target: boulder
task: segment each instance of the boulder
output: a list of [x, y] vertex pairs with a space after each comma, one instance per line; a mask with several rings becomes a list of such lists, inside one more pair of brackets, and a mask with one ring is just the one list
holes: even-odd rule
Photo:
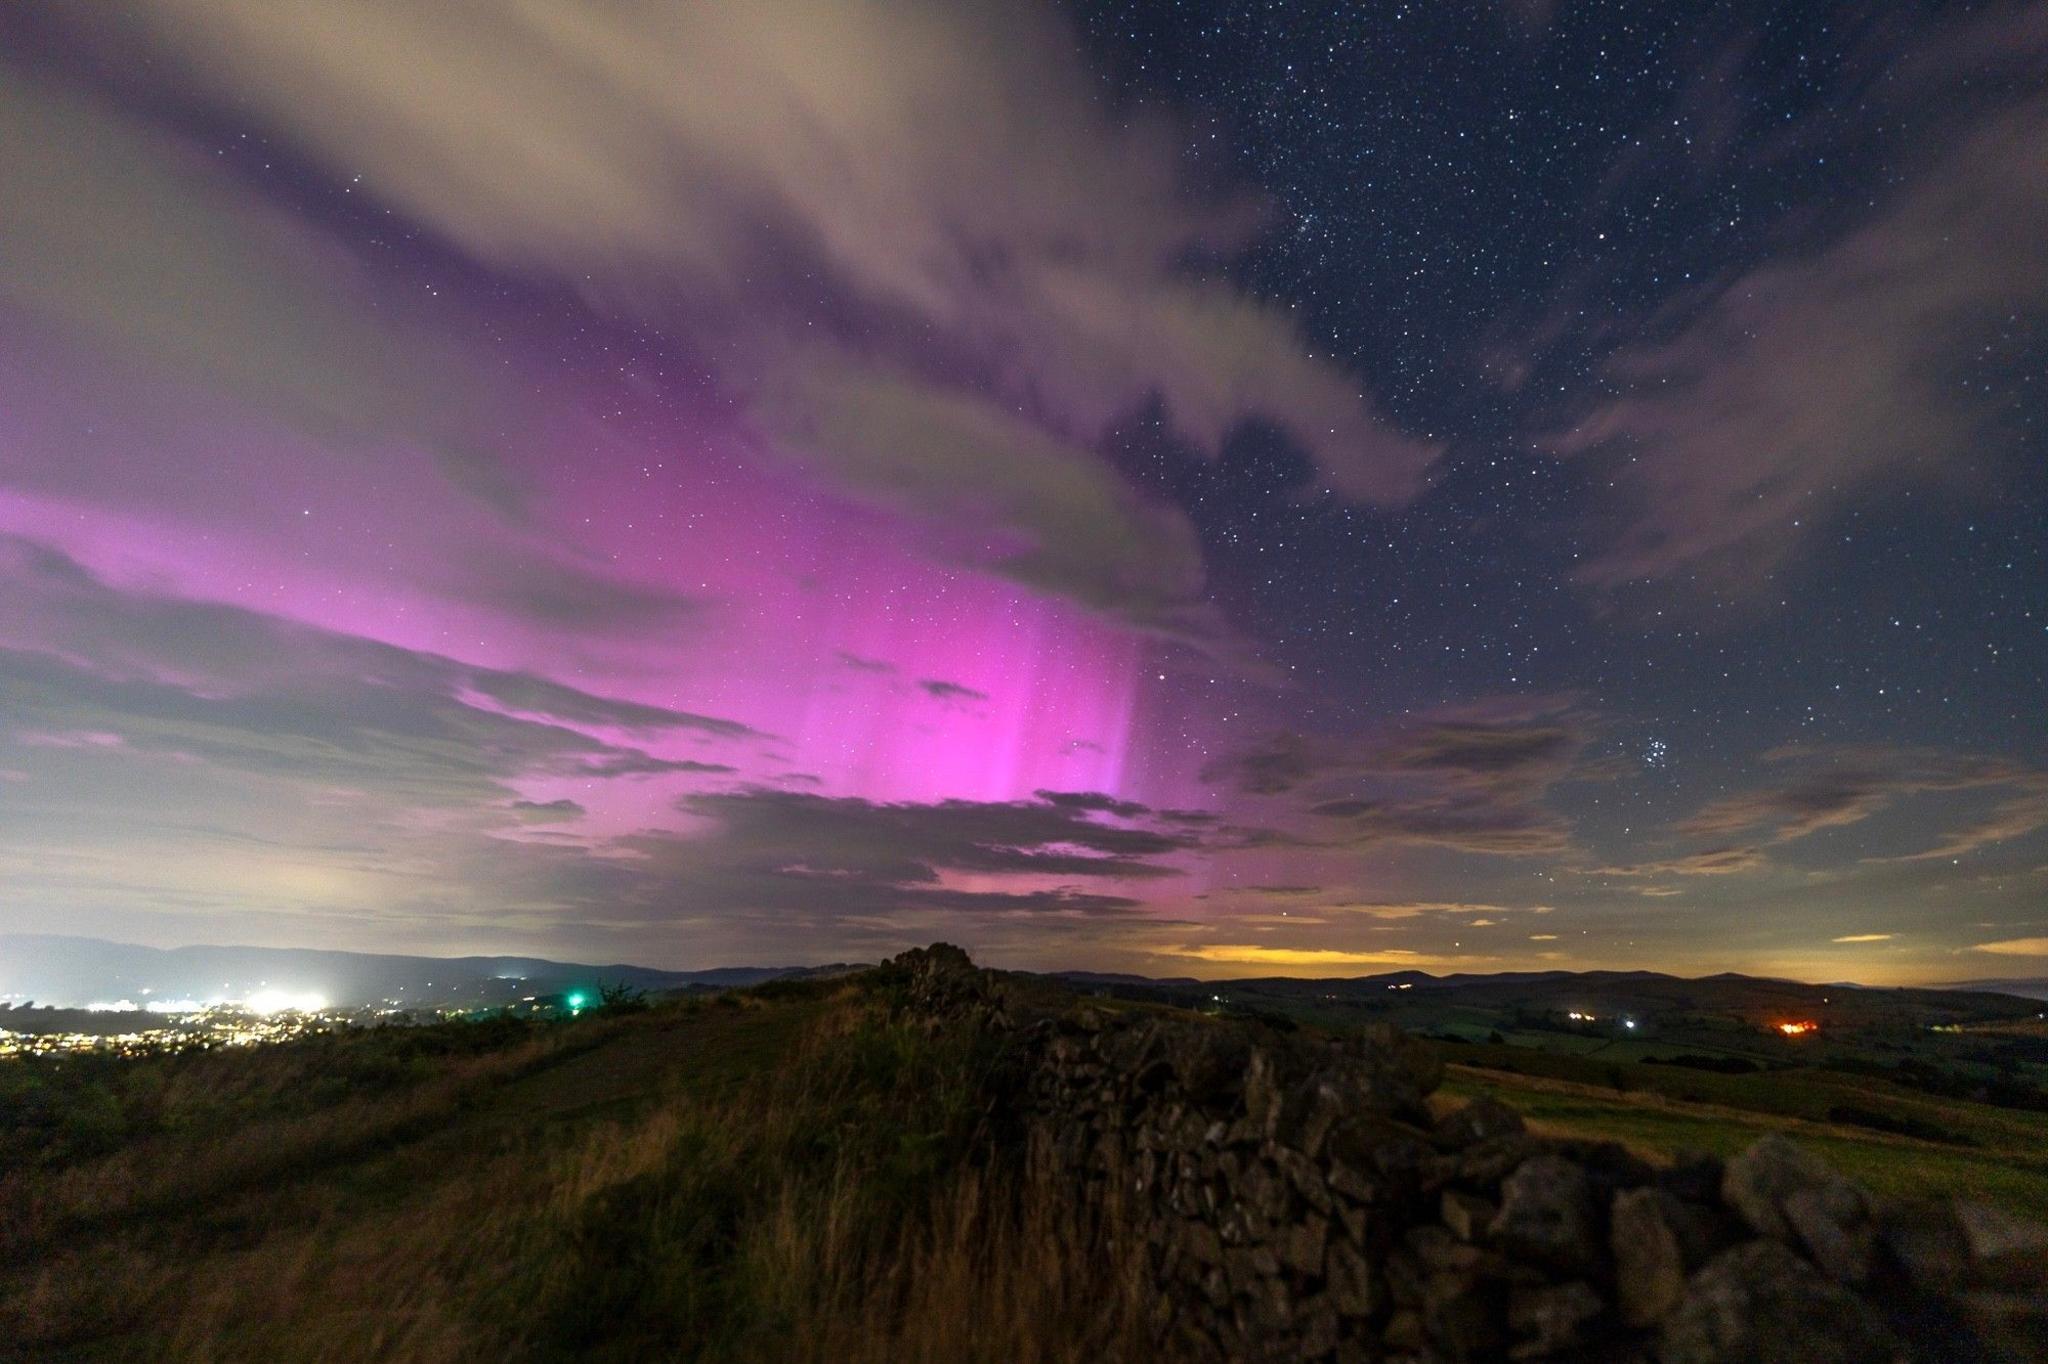
[[1663, 1364], [1890, 1364], [1902, 1354], [1900, 1345], [1871, 1304], [1825, 1277], [1776, 1240], [1752, 1240], [1723, 1253], [1692, 1277], [1680, 1302], [1664, 1321], [1658, 1357]]
[[1563, 1273], [1580, 1274], [1590, 1271], [1602, 1257], [1604, 1245], [1590, 1182], [1582, 1168], [1558, 1156], [1542, 1155], [1524, 1161], [1503, 1183], [1501, 1207], [1488, 1232], [1493, 1243], [1510, 1255], [1526, 1258]]
[[1319, 1217], [1307, 1216], [1277, 1233], [1274, 1246], [1281, 1264], [1302, 1277], [1320, 1277], [1324, 1269], [1325, 1245], [1328, 1239], [1328, 1223]]
[[1824, 1187], [1843, 1178], [1823, 1160], [1780, 1135], [1772, 1134], [1759, 1140], [1724, 1166], [1720, 1190], [1723, 1201], [1757, 1233], [1789, 1241], [1794, 1233], [1782, 1210], [1783, 1199], [1796, 1192]]
[[1328, 1299], [1335, 1310], [1346, 1317], [1366, 1318], [1378, 1311], [1383, 1301], [1374, 1270], [1360, 1251], [1340, 1238], [1329, 1238], [1326, 1249], [1325, 1276], [1328, 1287]]
[[1969, 1262], [1969, 1278], [1983, 1286], [2036, 1292], [2048, 1301], [2048, 1225], [2022, 1219], [1994, 1206], [1959, 1199], [1952, 1204], [1953, 1219]]
[[1341, 1067], [1350, 1082], [1352, 1103], [1366, 1110], [1406, 1117], [1426, 1117], [1425, 1099], [1441, 1085], [1444, 1063], [1436, 1048], [1384, 1022], [1370, 1025], [1362, 1035], [1346, 1039], [1339, 1050], [1346, 1064]]
[[1579, 1344], [1580, 1328], [1598, 1316], [1606, 1307], [1598, 1293], [1585, 1281], [1575, 1280], [1562, 1284], [1519, 1287], [1510, 1296], [1507, 1325], [1518, 1342], [1510, 1352], [1512, 1358], [1542, 1357]]
[[1525, 1130], [1525, 1124], [1520, 1114], [1492, 1097], [1481, 1097], [1447, 1114], [1436, 1123], [1434, 1135], [1438, 1143], [1448, 1149], [1461, 1150], [1479, 1143], [1522, 1134]]
[[1819, 1157], [1776, 1134], [1763, 1138], [1726, 1164], [1722, 1180], [1722, 1199], [1755, 1231], [1778, 1239], [1800, 1241], [1830, 1275], [1846, 1282], [1860, 1282], [1869, 1275], [1876, 1235], [1872, 1204], [1867, 1194]]
[[1442, 1222], [1460, 1241], [1473, 1242], [1485, 1235], [1498, 1211], [1492, 1202], [1478, 1195], [1454, 1189], [1444, 1191], [1441, 1199], [1440, 1212]]
[[1242, 1083], [1249, 1057], [1250, 1043], [1239, 1030], [1217, 1026], [1194, 1026], [1175, 1030], [1162, 1045], [1162, 1057], [1173, 1071], [1186, 1097], [1196, 1104], [1219, 1104], [1235, 1097]]
[[1685, 1291], [1686, 1262], [1667, 1203], [1678, 1201], [1654, 1187], [1618, 1192], [1613, 1199], [1610, 1221], [1610, 1244], [1615, 1266], [1616, 1293], [1622, 1318], [1628, 1325], [1640, 1328], [1656, 1325], [1677, 1306]]

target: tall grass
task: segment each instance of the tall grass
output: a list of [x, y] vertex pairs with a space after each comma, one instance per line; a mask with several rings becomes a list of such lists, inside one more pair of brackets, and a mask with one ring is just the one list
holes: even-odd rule
[[[871, 997], [851, 991], [832, 1001], [765, 1002], [726, 1027], [768, 1027], [780, 1011], [801, 1010], [809, 1021], [779, 1058], [732, 1087], [696, 1083], [697, 1066], [679, 1065], [622, 1117], [579, 1120], [525, 1133], [480, 1091], [534, 1064], [523, 1043], [486, 1058], [455, 1059], [350, 1122], [348, 1105], [274, 1121], [258, 1158], [224, 1134], [185, 1154], [191, 1173], [152, 1169], [132, 1155], [17, 1179], [12, 1191], [38, 1195], [36, 1225], [17, 1231], [39, 1261], [0, 1275], [0, 1338], [30, 1358], [582, 1360], [661, 1358], [830, 1364], [1148, 1359], [1153, 1335], [1142, 1249], [1114, 1217], [1085, 1217], [1067, 1190], [1033, 1185], [1002, 1106], [1007, 1060], [993, 1042], [965, 1033], [934, 1036], [892, 1020]], [[684, 1015], [657, 1009], [619, 1024], [670, 1039], [680, 1055], [708, 1033]]]

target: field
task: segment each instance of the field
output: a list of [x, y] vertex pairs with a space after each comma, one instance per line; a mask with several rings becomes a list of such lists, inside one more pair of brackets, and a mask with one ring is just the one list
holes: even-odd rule
[[[1792, 1070], [1751, 1075], [1725, 1075], [1496, 1047], [1446, 1048], [1454, 1062], [1444, 1092], [1456, 1096], [1493, 1095], [1521, 1110], [1541, 1131], [1614, 1139], [1651, 1154], [1667, 1154], [1687, 1148], [1729, 1155], [1771, 1131], [1784, 1132], [1825, 1155], [1852, 1176], [1880, 1192], [1903, 1196], [1962, 1195], [2000, 1204], [2033, 1217], [2048, 1217], [2048, 1115], [1958, 1100], [1938, 1100], [1884, 1081], [1821, 1070]], [[1878, 1130], [1877, 1122], [1908, 1129]]]
[[[1547, 978], [1488, 977], [1388, 989], [1389, 982], [1240, 982], [1206, 990], [1208, 1005], [1339, 1031], [1382, 1019], [1440, 1041], [1452, 1071], [1447, 1096], [1499, 1096], [1554, 1133], [1615, 1139], [1654, 1156], [1688, 1148], [1728, 1155], [1769, 1132], [1782, 1131], [1815, 1148], [1874, 1189], [1903, 1196], [1960, 1194], [2048, 1218], [2048, 1024], [2035, 1001], [1943, 991], [1865, 991], [1735, 977], [1685, 981], [1647, 974]], [[1792, 1021], [1815, 1024], [1811, 1032], [1786, 1037], [1776, 1025]], [[1165, 990], [1161, 996], [1195, 1004], [1200, 998]]]
[[214, 1054], [121, 1061], [83, 1086], [59, 1079], [40, 1141], [13, 1132], [0, 1200], [0, 1359], [403, 1359], [1046, 1360], [1113, 1350], [1135, 1320], [1135, 1271], [988, 1153], [1006, 1145], [981, 1139], [992, 1064], [969, 1037], [931, 1037], [891, 1019], [876, 997], [839, 987], [756, 992], [543, 1025], [453, 1024]]

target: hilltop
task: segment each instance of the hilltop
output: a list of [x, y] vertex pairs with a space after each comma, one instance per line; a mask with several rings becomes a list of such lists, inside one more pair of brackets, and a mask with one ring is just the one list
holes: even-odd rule
[[[1610, 1137], [1599, 1124], [1645, 1108], [1643, 1096], [1615, 1091], [1577, 1123], [1530, 1117], [1486, 1094], [1459, 1045], [1412, 1038], [1378, 1021], [1348, 1028], [1082, 995], [1054, 980], [978, 971], [959, 953], [933, 948], [848, 978], [787, 981], [551, 1020], [514, 1017], [339, 1032], [259, 1049], [6, 1063], [0, 1080], [0, 1357], [27, 1359], [465, 1359], [982, 1360], [1278, 1358], [1836, 1359], [2042, 1358], [2043, 1233], [2009, 1211], [2041, 1195], [2048, 1115], [2001, 1110], [2015, 1147], [1954, 1152], [1914, 1135], [1838, 1129], [1761, 1111], [1691, 1105], [1729, 1135], [1723, 1155]], [[1886, 1181], [1850, 1180], [1811, 1153], [1817, 1135], [1881, 1156]]]

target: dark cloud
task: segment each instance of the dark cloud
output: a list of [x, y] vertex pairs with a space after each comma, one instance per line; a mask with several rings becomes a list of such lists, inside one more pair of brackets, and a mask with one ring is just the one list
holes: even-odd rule
[[761, 737], [757, 731], [739, 722], [656, 706], [597, 697], [529, 673], [471, 670], [469, 684], [475, 692], [512, 710], [536, 714], [570, 722], [638, 731], [683, 729], [726, 738]]
[[527, 800], [515, 800], [510, 806], [526, 823], [551, 823], [579, 819], [587, 813], [584, 807], [572, 799], [562, 798], [551, 801], [539, 802]]
[[1203, 780], [1226, 782], [1251, 795], [1276, 795], [1286, 793], [1308, 781], [1343, 770], [1344, 766], [1327, 747], [1313, 745], [1301, 734], [1282, 732], [1270, 736], [1254, 748], [1213, 760], [1202, 771]]
[[399, 696], [432, 695], [456, 702], [473, 714], [486, 713], [472, 702], [486, 699], [507, 710], [574, 725], [639, 732], [684, 730], [727, 739], [757, 735], [749, 726], [729, 720], [595, 695], [525, 672], [475, 667], [450, 658], [291, 622], [240, 607], [117, 589], [101, 581], [68, 556], [24, 538], [0, 534], [0, 569], [12, 588], [0, 602], [0, 643], [48, 651], [109, 677], [175, 677], [208, 694], [289, 693], [331, 685], [360, 684]]
[[987, 693], [961, 684], [940, 679], [920, 679], [916, 685], [930, 696], [941, 701], [985, 701], [990, 699]]
[[486, 886], [515, 882], [521, 901], [554, 906], [552, 913], [633, 934], [651, 927], [785, 950], [792, 931], [827, 934], [835, 942], [874, 942], [894, 948], [958, 920], [1057, 919], [1065, 923], [1132, 918], [1142, 902], [1126, 887], [1177, 875], [1174, 860], [1204, 853], [1202, 841], [1185, 834], [1099, 822], [1093, 814], [1040, 801], [891, 803], [758, 788], [683, 798], [679, 807], [699, 826], [684, 832], [647, 830], [591, 847], [507, 845], [473, 851], [468, 872]]
[[529, 624], [575, 634], [644, 636], [650, 632], [678, 629], [698, 620], [709, 607], [706, 601], [653, 584], [629, 581], [573, 563], [564, 562], [531, 545], [517, 554], [493, 554], [452, 585], [461, 596]]
[[1033, 793], [1038, 800], [1063, 809], [1111, 814], [1124, 819], [1137, 819], [1151, 814], [1149, 807], [1139, 803], [1119, 799], [1099, 792], [1063, 792], [1040, 790]]
[[857, 671], [876, 673], [893, 673], [897, 670], [894, 664], [884, 660], [867, 657], [841, 650], [835, 651], [835, 655], [842, 664]]
[[1585, 724], [1560, 697], [1446, 709], [1359, 739], [1340, 741], [1282, 732], [1249, 750], [1214, 761], [1203, 773], [1205, 779], [1226, 782], [1253, 796], [1293, 796], [1308, 815], [1340, 827], [1327, 837], [1351, 847], [1393, 842], [1432, 844], [1469, 852], [1516, 856], [1563, 853], [1570, 847], [1569, 823], [1541, 802], [1548, 788], [1567, 777], [1588, 738]]
[[584, 764], [579, 770], [584, 774], [597, 777], [631, 777], [676, 774], [727, 775], [738, 771], [735, 765], [689, 759], [667, 759], [632, 750], [623, 750]]
[[11, 587], [0, 599], [0, 668], [8, 679], [10, 729], [113, 734], [130, 748], [306, 782], [337, 782], [432, 806], [497, 805], [506, 781], [527, 774], [621, 775], [683, 768], [577, 728], [737, 737], [753, 732], [733, 722], [593, 695], [528, 674], [471, 667], [455, 660], [284, 621], [236, 607], [120, 590], [102, 582], [67, 557], [19, 538], [0, 537], [0, 567]]
[[990, 803], [953, 800], [926, 805], [885, 803], [767, 790], [686, 796], [681, 802], [685, 812], [717, 821], [733, 845], [755, 849], [782, 870], [809, 876], [859, 875], [899, 883], [931, 883], [944, 871], [1015, 875], [1150, 878], [1177, 874], [1177, 869], [1148, 859], [1198, 849], [1201, 841], [1188, 835], [1098, 822], [1085, 812], [1040, 801]]

